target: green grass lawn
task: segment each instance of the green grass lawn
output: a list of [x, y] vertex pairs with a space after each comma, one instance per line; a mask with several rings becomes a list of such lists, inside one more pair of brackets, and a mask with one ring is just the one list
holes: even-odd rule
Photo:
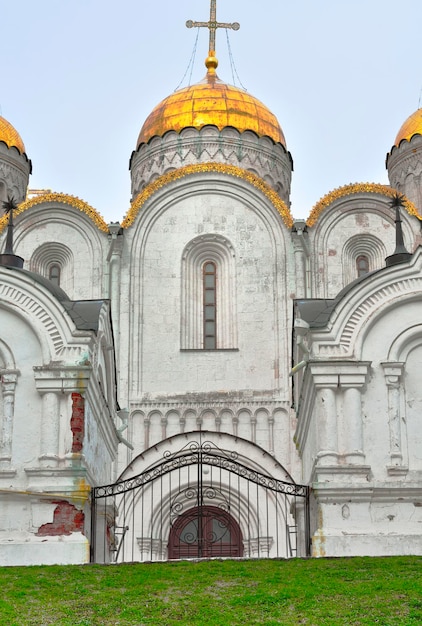
[[196, 626], [275, 624], [296, 625], [422, 625], [422, 557], [388, 557], [384, 558], [317, 559], [179, 562], [146, 564], [24, 567], [0, 568], [0, 626], [25, 625], [148, 625], [163, 626], [173, 624]]

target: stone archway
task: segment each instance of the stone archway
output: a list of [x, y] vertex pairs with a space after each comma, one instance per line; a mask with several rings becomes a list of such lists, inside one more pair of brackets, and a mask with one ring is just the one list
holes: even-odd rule
[[[161, 444], [161, 451], [155, 446], [132, 462], [117, 483], [93, 488], [92, 493], [92, 535], [91, 560], [98, 562], [112, 560], [116, 562], [161, 560], [182, 558], [237, 557], [289, 557], [309, 554], [309, 487], [295, 483], [286, 470], [280, 465], [275, 465], [272, 457], [250, 442], [212, 432], [198, 431], [172, 437]], [[272, 467], [261, 466], [256, 459], [264, 460], [268, 457]], [[216, 442], [227, 444], [219, 447]]]

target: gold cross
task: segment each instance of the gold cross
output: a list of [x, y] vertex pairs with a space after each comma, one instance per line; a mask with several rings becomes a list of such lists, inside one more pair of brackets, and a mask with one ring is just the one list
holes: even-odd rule
[[209, 37], [209, 56], [215, 56], [215, 48], [216, 30], [219, 28], [227, 28], [235, 30], [239, 30], [240, 26], [238, 22], [230, 23], [224, 23], [216, 21], [216, 0], [210, 0], [210, 18], [208, 22], [196, 22], [189, 19], [186, 23], [187, 28], [200, 27], [204, 27], [208, 28], [210, 32]]

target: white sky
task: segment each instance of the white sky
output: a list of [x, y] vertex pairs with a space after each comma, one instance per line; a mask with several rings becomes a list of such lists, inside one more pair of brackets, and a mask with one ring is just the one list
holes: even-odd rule
[[[185, 28], [186, 20], [208, 21], [210, 0], [0, 0], [0, 99], [1, 113], [19, 131], [34, 166], [30, 186], [76, 195], [95, 207], [109, 221], [121, 221], [130, 204], [130, 185], [128, 162], [143, 122], [155, 105], [179, 86], [193, 50], [197, 30]], [[217, 20], [241, 23], [240, 31], [230, 33], [230, 44], [239, 79], [249, 92], [267, 105], [278, 118], [294, 161], [292, 192], [292, 212], [295, 217], [306, 217], [318, 199], [336, 187], [355, 181], [387, 182], [385, 158], [403, 121], [418, 108], [422, 82], [420, 46], [422, 17], [422, 0], [259, 0], [217, 0]], [[224, 29], [217, 32], [218, 77], [233, 84]], [[208, 30], [201, 29], [191, 83], [201, 80], [205, 73], [204, 61], [208, 50]]]

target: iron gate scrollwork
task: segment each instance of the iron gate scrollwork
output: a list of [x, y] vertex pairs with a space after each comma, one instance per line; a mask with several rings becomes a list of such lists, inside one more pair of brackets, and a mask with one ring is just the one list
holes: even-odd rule
[[135, 476], [114, 484], [92, 488], [91, 560], [95, 562], [118, 562], [213, 557], [277, 557], [308, 556], [310, 552], [309, 519], [309, 487], [262, 473], [254, 463], [235, 452], [218, 448], [213, 442], [190, 441], [176, 453], [165, 452], [162, 459]]

